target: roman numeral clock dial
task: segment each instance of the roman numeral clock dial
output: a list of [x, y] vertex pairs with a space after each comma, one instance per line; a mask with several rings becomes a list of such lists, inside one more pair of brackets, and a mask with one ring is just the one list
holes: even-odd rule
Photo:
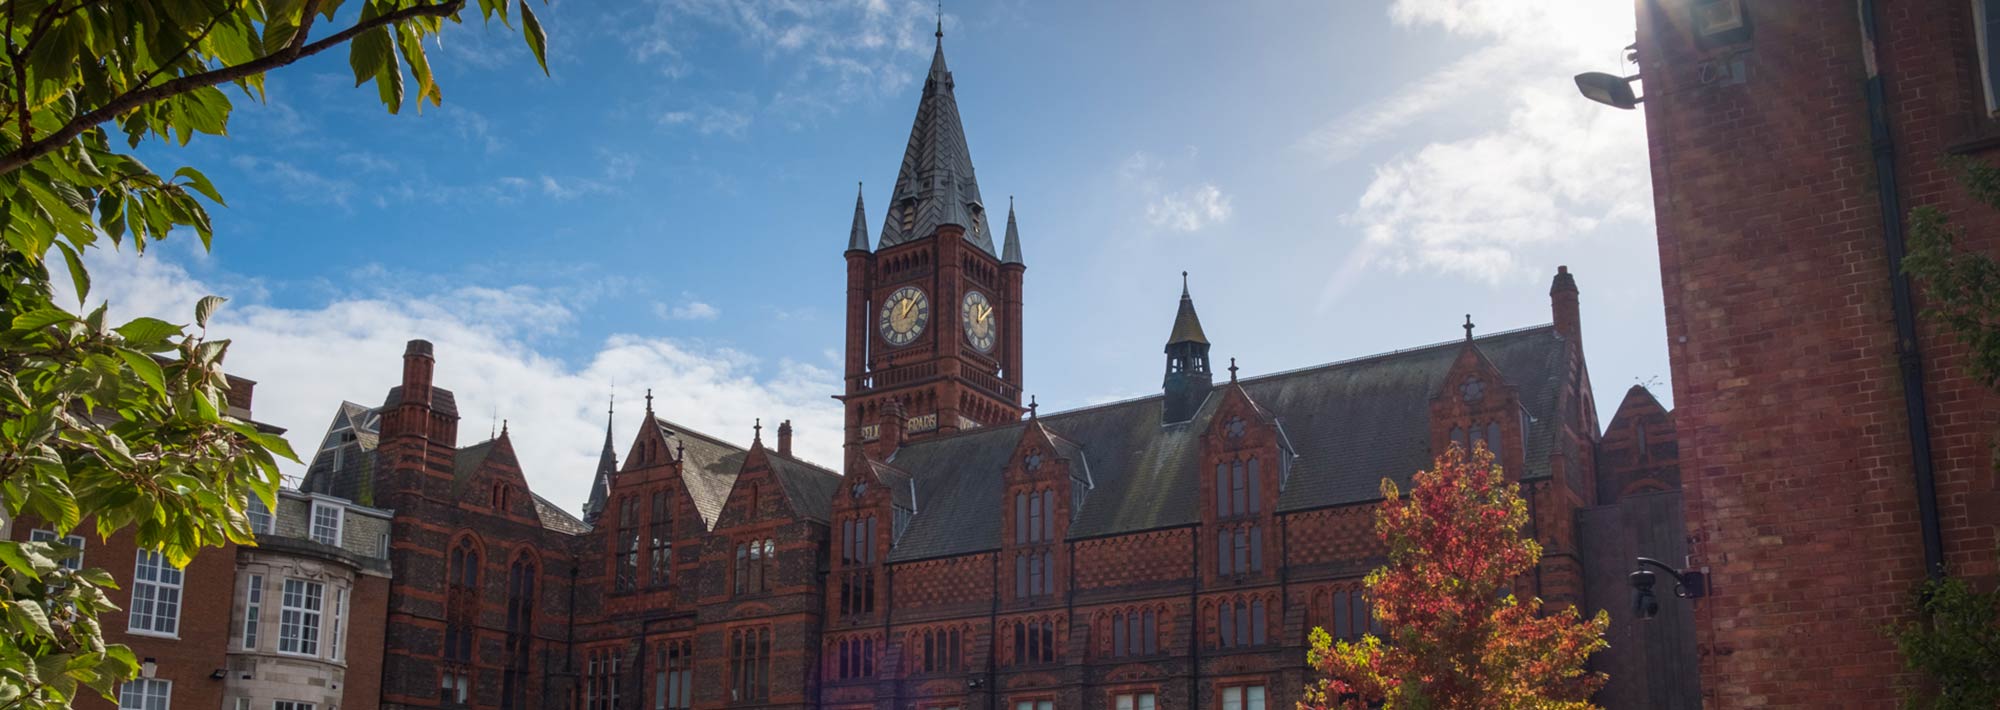
[[973, 289], [963, 297], [961, 307], [961, 322], [968, 342], [981, 353], [989, 353], [993, 348], [997, 326], [993, 308], [986, 295]]
[[923, 291], [913, 286], [906, 286], [896, 290], [884, 301], [878, 320], [878, 327], [883, 340], [893, 346], [905, 346], [915, 341], [924, 331], [928, 324], [931, 308]]

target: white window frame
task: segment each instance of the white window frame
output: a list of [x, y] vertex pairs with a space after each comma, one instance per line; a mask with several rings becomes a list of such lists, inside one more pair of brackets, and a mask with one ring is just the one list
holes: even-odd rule
[[249, 521], [252, 532], [259, 535], [265, 535], [272, 534], [275, 529], [276, 517], [276, 511], [265, 506], [261, 498], [253, 494], [248, 497], [245, 507], [245, 514]]
[[1054, 701], [1049, 699], [1037, 699], [1035, 700], [1024, 700], [1016, 701], [1013, 705], [1015, 710], [1054, 710]]
[[260, 574], [249, 574], [246, 587], [244, 626], [242, 636], [242, 646], [244, 650], [256, 650], [261, 630], [264, 589], [264, 576]]
[[[326, 600], [324, 583], [294, 578], [286, 578], [281, 596], [281, 613], [278, 652], [286, 655], [318, 657], [322, 641], [321, 632]], [[298, 585], [296, 595], [298, 604], [294, 604], [294, 584]]]
[[332, 612], [330, 642], [332, 644], [330, 658], [335, 661], [344, 661], [344, 634], [345, 628], [344, 621], [347, 610], [347, 588], [334, 588], [334, 601], [331, 607]]
[[33, 529], [30, 533], [30, 541], [37, 542], [58, 543], [76, 549], [77, 553], [72, 556], [63, 558], [58, 561], [61, 566], [72, 571], [81, 571], [86, 540], [80, 536], [74, 535], [62, 536], [60, 540], [54, 531], [46, 529]]
[[286, 700], [274, 700], [272, 710], [315, 710], [316, 707], [314, 703], [309, 702]]
[[[343, 533], [344, 522], [343, 507], [339, 505], [316, 500], [312, 502], [308, 526], [309, 539], [335, 547], [340, 547]], [[332, 512], [331, 542], [322, 538], [321, 533], [322, 528], [321, 517], [322, 510]]]
[[1153, 692], [1130, 692], [1115, 694], [1113, 703], [1114, 710], [1157, 710], [1157, 694]]
[[[128, 633], [177, 639], [184, 581], [184, 571], [167, 563], [161, 551], [137, 550], [128, 618]], [[162, 613], [162, 607], [170, 607], [170, 612]]]
[[1268, 710], [1268, 697], [1267, 686], [1259, 683], [1224, 687], [1221, 691], [1221, 710]]
[[[118, 694], [118, 707], [122, 710], [170, 710], [172, 697], [172, 681], [163, 679], [151, 678], [139, 678], [128, 681], [120, 686]], [[157, 705], [150, 704], [154, 699], [159, 701]]]

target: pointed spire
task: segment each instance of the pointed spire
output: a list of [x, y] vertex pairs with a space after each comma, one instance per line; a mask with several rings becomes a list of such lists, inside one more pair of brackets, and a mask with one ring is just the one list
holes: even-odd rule
[[1010, 195], [1007, 223], [1003, 245], [1002, 262], [1006, 264], [1024, 264], [1015, 213], [1013, 196]]
[[868, 250], [868, 235], [861, 183], [857, 181], [857, 196], [847, 252], [860, 251], [864, 252]]
[[[989, 255], [998, 255], [987, 219], [980, 216], [982, 202], [954, 95], [954, 80], [943, 55], [941, 21], [937, 44], [877, 245], [877, 250], [932, 236], [941, 224], [956, 224], [965, 228], [965, 239]], [[956, 197], [948, 199], [947, 190], [957, 191]]]
[[617, 472], [617, 463], [614, 445], [615, 394], [607, 408], [607, 424], [605, 440], [584, 512], [585, 522], [592, 522], [603, 510], [607, 503], [610, 480]]
[[1178, 310], [1168, 343], [1169, 346], [1180, 343], [1193, 343], [1208, 344], [1190, 295], [1187, 283], [1187, 272], [1182, 271], [1184, 282]]

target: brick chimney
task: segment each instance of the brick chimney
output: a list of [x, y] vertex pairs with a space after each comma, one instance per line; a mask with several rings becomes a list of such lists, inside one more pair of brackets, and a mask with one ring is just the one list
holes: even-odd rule
[[1560, 335], [1574, 347], [1581, 348], [1581, 331], [1578, 292], [1574, 277], [1570, 274], [1566, 266], [1559, 266], [1550, 290], [1551, 305], [1554, 325]]
[[780, 456], [792, 457], [793, 426], [789, 420], [784, 420], [778, 428], [778, 452]]
[[404, 367], [402, 376], [403, 402], [420, 405], [427, 408], [432, 405], [432, 387], [434, 363], [433, 346], [428, 340], [414, 339], [407, 343], [404, 355]]

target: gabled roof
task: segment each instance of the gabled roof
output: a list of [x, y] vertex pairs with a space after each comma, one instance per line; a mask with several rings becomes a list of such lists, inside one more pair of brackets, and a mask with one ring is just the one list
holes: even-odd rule
[[[378, 410], [352, 402], [343, 401], [337, 409], [336, 416], [300, 483], [299, 489], [304, 492], [326, 494], [368, 504], [374, 466], [374, 452], [379, 444], [379, 432], [369, 426], [376, 420]], [[345, 443], [334, 441], [332, 434], [346, 423], [356, 440]], [[333, 455], [337, 448], [342, 455]]]
[[988, 254], [998, 257], [978, 188], [954, 94], [954, 82], [943, 55], [940, 35], [896, 182], [877, 250], [931, 236], [942, 224], [955, 224], [965, 229], [965, 240]]
[[[1429, 425], [1431, 397], [1444, 380], [1464, 341], [1448, 343], [1241, 380], [1245, 393], [1282, 426], [1295, 454], [1278, 503], [1284, 512], [1379, 500], [1379, 483], [1385, 476], [1407, 487], [1411, 474], [1431, 464]], [[1155, 396], [1038, 417], [1041, 425], [1078, 447], [1095, 486], [1073, 515], [1070, 537], [1085, 538], [1193, 524], [1199, 521], [1199, 439], [1215, 415], [1224, 389], [1217, 389], [1188, 423], [1160, 424], [1162, 397]], [[915, 478], [916, 496], [924, 505], [891, 554], [891, 560], [912, 560], [997, 549], [1001, 538], [1002, 473], [1027, 424], [1023, 421], [904, 444], [890, 463]], [[1558, 397], [1570, 350], [1550, 325], [1483, 336], [1475, 342], [1515, 387], [1532, 421], [1528, 432], [1526, 480], [1547, 477], [1549, 452], [1555, 441]]]
[[825, 522], [831, 519], [831, 501], [843, 478], [839, 474], [806, 462], [779, 455], [774, 451], [766, 450], [769, 462], [792, 506], [793, 511], [802, 517]]
[[683, 458], [682, 475], [684, 486], [702, 518], [705, 529], [712, 529], [725, 504], [743, 463], [745, 450], [718, 439], [654, 416], [650, 423], [658, 428], [669, 450], [677, 450]]

